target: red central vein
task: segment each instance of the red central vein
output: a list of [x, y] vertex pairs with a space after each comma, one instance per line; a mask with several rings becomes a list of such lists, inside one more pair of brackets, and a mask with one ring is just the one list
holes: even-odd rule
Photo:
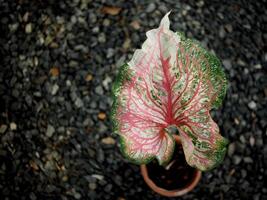
[[161, 59], [162, 64], [163, 68], [164, 78], [165, 76], [166, 81], [163, 82], [163, 86], [167, 92], [168, 96], [167, 107], [167, 111], [165, 119], [168, 124], [172, 124], [173, 119], [172, 106], [172, 90], [170, 80], [170, 75], [168, 70], [169, 66], [169, 59], [163, 60], [165, 59]]
[[172, 103], [172, 90], [170, 80], [169, 66], [169, 62], [170, 58], [164, 59], [163, 54], [161, 42], [161, 40], [160, 36], [163, 30], [161, 29], [158, 34], [158, 39], [160, 55], [160, 59], [162, 66], [163, 71], [165, 79], [165, 81], [163, 81], [163, 87], [167, 92], [168, 96], [167, 105], [167, 112], [165, 118], [166, 123], [170, 125], [173, 121]]

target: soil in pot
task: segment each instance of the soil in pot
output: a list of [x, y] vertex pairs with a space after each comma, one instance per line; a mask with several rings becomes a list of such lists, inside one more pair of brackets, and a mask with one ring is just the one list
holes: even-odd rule
[[154, 160], [148, 164], [147, 163], [148, 174], [149, 178], [159, 187], [163, 188], [167, 190], [175, 190], [184, 188], [190, 184], [195, 177], [197, 172], [197, 170], [188, 165], [185, 159], [184, 153], [181, 145], [176, 145], [174, 153], [172, 158], [170, 162], [164, 167], [159, 165], [157, 160]]

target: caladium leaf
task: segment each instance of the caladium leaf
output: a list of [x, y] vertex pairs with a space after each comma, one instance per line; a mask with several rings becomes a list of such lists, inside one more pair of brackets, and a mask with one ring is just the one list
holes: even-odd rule
[[140, 164], [148, 162], [155, 157], [162, 165], [167, 164], [170, 159], [174, 150], [175, 142], [171, 134], [167, 131], [169, 126], [176, 126], [179, 131], [186, 159], [189, 165], [204, 171], [212, 168], [218, 164], [223, 159], [226, 149], [226, 140], [219, 134], [219, 130], [216, 124], [211, 118], [209, 111], [213, 108], [219, 107], [225, 95], [227, 82], [219, 61], [216, 57], [205, 50], [196, 42], [185, 38], [182, 34], [175, 33], [169, 29], [170, 23], [168, 17], [169, 13], [164, 16], [161, 22], [159, 28], [151, 30], [146, 33], [147, 39], [143, 44], [141, 49], [136, 50], [131, 61], [120, 68], [120, 72], [113, 87], [114, 101], [112, 112], [112, 119], [114, 126], [114, 130], [120, 135], [122, 151], [128, 159]]

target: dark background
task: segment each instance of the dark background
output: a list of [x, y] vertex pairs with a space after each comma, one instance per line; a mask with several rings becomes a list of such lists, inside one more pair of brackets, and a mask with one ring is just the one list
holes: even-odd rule
[[230, 143], [226, 157], [223, 163], [211, 172], [204, 173], [202, 179], [195, 190], [180, 199], [245, 199], [254, 200], [267, 199], [266, 177], [267, 151], [267, 108], [267, 74], [266, 66], [267, 60], [266, 1], [249, 1], [245, 0], [227, 1], [193, 1], [179, 0], [149, 1], [69, 0], [63, 1], [41, 0], [0, 0], [0, 140], [0, 199], [113, 199], [117, 200], [132, 199], [164, 199], [150, 190], [141, 177], [139, 167], [128, 163], [119, 152], [116, 136], [112, 134], [110, 121], [108, 117], [112, 103], [111, 94], [111, 86], [120, 65], [130, 60], [135, 49], [140, 47], [145, 39], [145, 32], [158, 26], [161, 18], [171, 9], [170, 19], [172, 30], [185, 32], [186, 36], [199, 40], [203, 46], [215, 53], [221, 60], [229, 81], [229, 89], [223, 105], [220, 109], [212, 112], [214, 119], [219, 125], [222, 135], [229, 139]]

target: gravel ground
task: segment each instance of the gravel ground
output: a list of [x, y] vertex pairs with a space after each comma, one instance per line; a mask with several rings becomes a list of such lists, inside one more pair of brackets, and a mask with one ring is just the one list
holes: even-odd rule
[[148, 188], [141, 177], [139, 167], [131, 164], [121, 156], [116, 142], [117, 136], [113, 134], [108, 116], [112, 102], [110, 95], [112, 83], [120, 65], [130, 59], [135, 49], [140, 47], [145, 38], [145, 31], [157, 27], [162, 16], [172, 8], [172, 13], [170, 17], [172, 29], [182, 31], [189, 37], [197, 39], [206, 47], [217, 54], [221, 59], [230, 83], [226, 99], [222, 108], [213, 112], [214, 118], [218, 123], [224, 136], [231, 141], [224, 163], [211, 172], [204, 173], [200, 183], [194, 191], [180, 199], [245, 199], [254, 200], [267, 199], [266, 181], [267, 177], [267, 107], [267, 31], [266, 0], [249, 2], [244, 0], [227, 1], [159, 0], [155, 1], [69, 0], [64, 1], [40, 0], [0, 0], [0, 53], [1, 57], [0, 72], [0, 199], [113, 199], [117, 200], [134, 199], [166, 199], [154, 193]]

